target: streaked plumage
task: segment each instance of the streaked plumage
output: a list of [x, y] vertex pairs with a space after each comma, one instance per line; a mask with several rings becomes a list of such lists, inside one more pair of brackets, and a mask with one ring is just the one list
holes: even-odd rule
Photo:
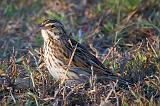
[[[57, 80], [62, 80], [65, 76], [65, 80], [73, 80], [77, 82], [88, 82], [89, 79], [92, 73], [91, 67], [93, 67], [93, 73], [98, 76], [97, 77], [97, 78], [101, 78], [109, 80], [114, 80], [114, 81], [119, 78], [114, 74], [106, 69], [104, 65], [93, 55], [84, 47], [80, 44], [74, 40], [69, 37], [66, 33], [63, 24], [56, 20], [45, 20], [41, 25], [42, 29], [41, 30], [44, 41], [44, 50], [45, 54], [44, 56], [46, 65], [53, 78]], [[126, 83], [126, 81], [121, 79], [119, 79], [122, 83]], [[74, 54], [73, 58], [70, 64], [69, 63], [73, 54]], [[75, 53], [74, 51], [75, 49]]]

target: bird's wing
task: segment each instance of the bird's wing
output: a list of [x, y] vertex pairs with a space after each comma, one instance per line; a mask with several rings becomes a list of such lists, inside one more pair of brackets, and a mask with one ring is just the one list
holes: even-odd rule
[[94, 73], [94, 74], [99, 75], [107, 75], [107, 76], [109, 75], [114, 76], [114, 74], [110, 71], [108, 71], [102, 63], [93, 55], [84, 47], [80, 44], [74, 40], [72, 39], [67, 39], [69, 40], [64, 40], [64, 44], [63, 42], [64, 46], [62, 46], [66, 48], [64, 49], [68, 52], [65, 52], [66, 54], [69, 58], [70, 59], [72, 54], [75, 48], [75, 50], [74, 54], [71, 64], [71, 66], [76, 67], [82, 67], [87, 69], [86, 72], [87, 70], [90, 75], [92, 71], [88, 69], [92, 69], [90, 68], [93, 67]]
[[[121, 84], [126, 86], [127, 84], [132, 85], [132, 83], [131, 83], [125, 79], [117, 76], [117, 75], [106, 69], [104, 65], [93, 55], [84, 47], [80, 44], [74, 40], [72, 39], [67, 39], [69, 40], [64, 40], [62, 45], [64, 51], [63, 51], [67, 57], [68, 61], [67, 59], [68, 63], [71, 58], [73, 53], [74, 55], [72, 61], [70, 65], [71, 67], [70, 71], [74, 71], [74, 72], [79, 74], [83, 74], [88, 75], [86, 76], [92, 75], [92, 71], [91, 67], [93, 67], [93, 74], [99, 76], [100, 79], [107, 79], [116, 81], [118, 79], [119, 81], [118, 82], [121, 86]], [[75, 53], [74, 51], [75, 49]], [[82, 71], [79, 71], [80, 70]]]

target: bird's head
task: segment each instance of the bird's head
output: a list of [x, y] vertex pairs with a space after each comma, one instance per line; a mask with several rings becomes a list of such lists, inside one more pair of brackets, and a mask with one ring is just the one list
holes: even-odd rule
[[41, 32], [44, 39], [44, 40], [48, 40], [50, 38], [55, 39], [66, 38], [67, 36], [66, 32], [65, 31], [64, 26], [60, 21], [56, 20], [46, 20], [40, 25], [41, 28]]

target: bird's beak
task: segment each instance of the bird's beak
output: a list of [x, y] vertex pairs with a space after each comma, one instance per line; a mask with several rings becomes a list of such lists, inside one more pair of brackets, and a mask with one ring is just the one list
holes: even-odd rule
[[43, 24], [39, 24], [38, 27], [41, 29], [45, 29], [44, 25]]
[[43, 26], [42, 25], [38, 25], [39, 28], [42, 29], [43, 29]]

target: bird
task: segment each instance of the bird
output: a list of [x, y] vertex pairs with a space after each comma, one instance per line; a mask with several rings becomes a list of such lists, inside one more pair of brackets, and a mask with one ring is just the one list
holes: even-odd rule
[[44, 61], [48, 70], [53, 77], [53, 79], [66, 82], [68, 81], [71, 85], [73, 84], [88, 83], [90, 78], [93, 74], [97, 76], [97, 80], [105, 80], [114, 81], [118, 80], [118, 82], [123, 83], [128, 83], [126, 80], [121, 78], [111, 71], [110, 71], [91, 53], [84, 46], [73, 39], [71, 37], [69, 34], [68, 35], [64, 26], [59, 20], [53, 19], [48, 19], [43, 21], [40, 25], [41, 30], [41, 34], [44, 41], [44, 47], [43, 45], [44, 53]]

